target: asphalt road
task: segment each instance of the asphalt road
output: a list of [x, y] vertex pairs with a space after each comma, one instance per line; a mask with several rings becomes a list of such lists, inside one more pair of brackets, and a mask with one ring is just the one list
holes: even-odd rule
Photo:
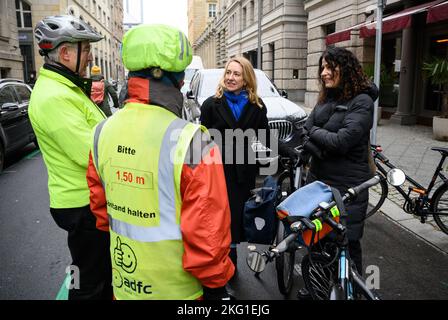
[[[48, 195], [46, 171], [40, 154], [30, 147], [7, 164], [5, 171], [0, 176], [0, 280], [0, 299], [54, 299], [65, 275], [65, 269], [71, 262], [66, 244], [66, 233], [58, 228], [52, 219], [48, 207]], [[364, 258], [364, 267], [371, 265], [377, 266], [380, 273], [379, 293], [383, 299], [448, 299], [448, 256], [428, 244], [378, 213], [367, 221], [363, 240]], [[246, 266], [247, 243], [241, 243], [238, 249], [238, 273], [231, 285], [233, 292], [238, 299], [265, 300], [296, 299], [296, 292], [302, 285], [301, 277], [296, 274], [293, 291], [286, 297], [280, 294], [277, 288], [274, 264], [269, 264], [258, 280]], [[306, 250], [298, 251], [297, 264]]]
[[[54, 222], [49, 212], [49, 206], [46, 170], [40, 152], [28, 148], [12, 158], [24, 157], [17, 163], [7, 162], [5, 170], [0, 176], [0, 251], [2, 257], [0, 261], [0, 299], [53, 299], [56, 295], [63, 278], [66, 266], [70, 264], [69, 252], [66, 243], [66, 232], [58, 228]], [[25, 156], [26, 151], [31, 152], [31, 155]]]

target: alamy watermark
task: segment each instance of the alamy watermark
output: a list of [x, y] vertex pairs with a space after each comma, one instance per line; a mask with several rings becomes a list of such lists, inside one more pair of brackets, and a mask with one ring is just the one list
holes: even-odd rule
[[66, 267], [65, 271], [67, 275], [65, 282], [65, 285], [68, 290], [75, 289], [80, 289], [80, 274], [79, 267], [75, 265], [70, 265]]
[[[278, 163], [275, 159], [278, 154], [278, 130], [274, 129], [258, 129], [260, 130], [249, 129], [243, 130], [239, 129], [224, 129], [224, 136], [222, 132], [216, 129], [209, 129], [207, 133], [195, 136], [191, 142], [190, 155], [188, 159], [182, 158], [177, 147], [177, 142], [181, 137], [182, 129], [175, 130], [171, 133], [170, 140], [172, 147], [170, 151], [170, 162], [177, 164], [185, 163], [197, 164], [201, 162], [208, 164], [234, 164], [238, 165], [242, 164], [249, 165], [262, 164], [260, 171], [260, 175], [272, 175], [277, 173]], [[221, 154], [206, 155], [210, 148], [204, 148], [204, 145], [217, 145]]]
[[370, 265], [366, 267], [365, 275], [366, 273], [365, 281], [366, 287], [369, 289], [373, 289], [377, 290], [380, 289], [380, 268], [376, 265]]

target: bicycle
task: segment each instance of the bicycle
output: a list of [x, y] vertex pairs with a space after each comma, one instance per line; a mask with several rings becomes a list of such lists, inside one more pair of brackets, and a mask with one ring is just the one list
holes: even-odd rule
[[[272, 261], [288, 250], [296, 241], [299, 235], [308, 230], [317, 232], [324, 221], [336, 234], [335, 240], [330, 242], [330, 245], [320, 252], [310, 252], [302, 261], [302, 274], [306, 287], [314, 300], [353, 300], [362, 295], [369, 300], [380, 300], [379, 295], [365, 284], [365, 280], [358, 273], [348, 253], [348, 240], [345, 226], [333, 219], [339, 211], [334, 209], [336, 205], [336, 200], [329, 203], [320, 203], [318, 208], [314, 209], [308, 217], [304, 216], [294, 217], [299, 219], [292, 223], [289, 228], [291, 232], [285, 239], [262, 253], [258, 252], [254, 246], [249, 246], [250, 251], [246, 260], [249, 267], [252, 271], [259, 273], [263, 271], [267, 263]], [[342, 196], [342, 204], [352, 200], [361, 192], [379, 183], [381, 179], [377, 175], [355, 187], [349, 189], [347, 193]]]
[[[443, 166], [448, 154], [448, 148], [438, 147], [433, 147], [431, 150], [440, 152], [442, 157], [434, 172], [433, 176], [427, 188], [422, 185], [407, 175], [405, 175], [405, 180], [412, 184], [408, 188], [407, 194], [401, 186], [394, 186], [397, 191], [402, 195], [405, 200], [402, 208], [406, 213], [415, 215], [420, 217], [420, 223], [425, 223], [429, 215], [432, 215], [437, 225], [444, 233], [448, 234], [448, 179], [443, 172]], [[367, 211], [366, 218], [372, 216], [383, 204], [388, 195], [389, 190], [386, 178], [386, 168], [392, 169], [396, 168], [382, 152], [381, 146], [377, 145], [372, 145], [371, 150], [373, 154], [374, 161], [379, 173], [381, 180], [379, 185], [381, 190], [380, 197], [378, 201], [368, 213]], [[442, 179], [442, 184], [430, 195], [438, 178]], [[417, 193], [417, 197], [411, 197], [411, 192]]]
[[[279, 161], [284, 169], [277, 178], [277, 184], [280, 188], [279, 197], [276, 202], [279, 203], [300, 187], [305, 184], [307, 168], [301, 164], [299, 158], [296, 159], [292, 157], [279, 156]], [[279, 255], [275, 261], [277, 280], [279, 290], [283, 295], [288, 295], [292, 289], [293, 283], [294, 269], [296, 248], [290, 248], [280, 255]], [[288, 234], [287, 229], [282, 221], [279, 221], [277, 227], [277, 234], [274, 241], [274, 245], [281, 242]], [[295, 151], [300, 152], [300, 147], [297, 147]]]

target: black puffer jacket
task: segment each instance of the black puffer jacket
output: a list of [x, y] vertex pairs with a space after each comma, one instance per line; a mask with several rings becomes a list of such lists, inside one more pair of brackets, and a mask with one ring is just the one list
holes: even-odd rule
[[[307, 182], [318, 180], [322, 181], [344, 193], [349, 188], [357, 185], [372, 177], [368, 162], [368, 143], [370, 135], [370, 130], [373, 124], [373, 103], [378, 96], [378, 88], [373, 84], [370, 89], [343, 104], [332, 101], [316, 106], [311, 113], [305, 125], [310, 145], [314, 145], [314, 149], [320, 150], [321, 158], [313, 155], [311, 163], [311, 172]], [[368, 190], [358, 195], [357, 199], [346, 206], [347, 217], [342, 217], [348, 228], [348, 240], [360, 240], [363, 234], [365, 216], [368, 204]]]
[[305, 125], [308, 132], [309, 140], [321, 150], [323, 154], [322, 159], [313, 156], [311, 166], [311, 171], [318, 179], [332, 185], [339, 185], [348, 188], [360, 183], [366, 180], [372, 176], [368, 163], [368, 143], [373, 121], [373, 103], [378, 96], [378, 88], [373, 84], [369, 90], [357, 96], [351, 100], [343, 104], [331, 101], [316, 106], [311, 113]]

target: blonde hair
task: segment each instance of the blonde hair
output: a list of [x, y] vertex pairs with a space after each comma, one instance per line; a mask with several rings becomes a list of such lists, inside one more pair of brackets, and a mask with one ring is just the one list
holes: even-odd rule
[[224, 73], [219, 82], [217, 90], [215, 94], [216, 99], [222, 97], [226, 87], [224, 82], [226, 74], [228, 67], [231, 62], [236, 62], [241, 65], [243, 71], [242, 73], [243, 79], [246, 84], [243, 88], [248, 92], [248, 96], [250, 103], [255, 104], [261, 108], [262, 106], [260, 99], [257, 94], [257, 85], [255, 73], [250, 61], [241, 56], [238, 57], [234, 57], [229, 60], [226, 64], [224, 69]]

